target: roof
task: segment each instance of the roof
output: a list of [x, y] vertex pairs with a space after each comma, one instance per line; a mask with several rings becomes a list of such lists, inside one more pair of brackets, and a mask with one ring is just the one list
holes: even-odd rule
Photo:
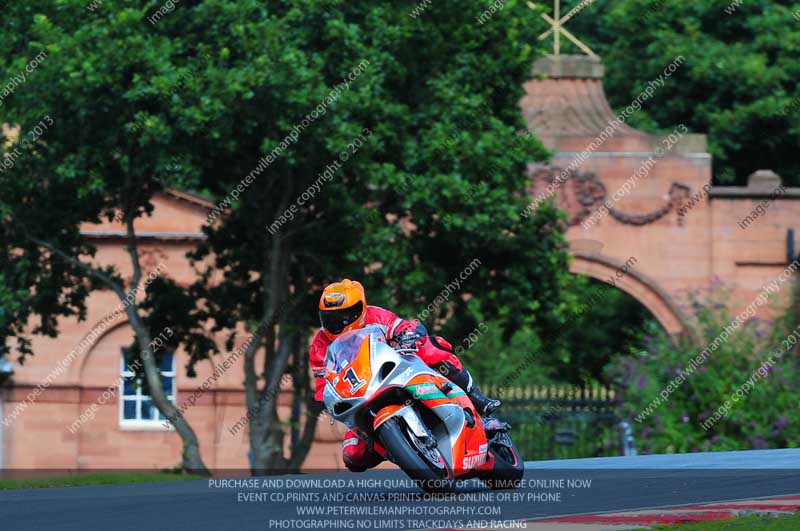
[[[602, 83], [604, 69], [599, 57], [579, 55], [544, 56], [535, 62], [532, 71], [534, 78], [525, 84], [526, 95], [519, 103], [529, 130], [534, 132], [541, 137], [560, 136], [595, 136], [605, 129], [616, 117], [606, 98]], [[615, 136], [644, 136], [645, 134], [622, 123], [616, 130]]]
[[214, 203], [196, 193], [187, 191], [181, 191], [169, 188], [164, 191], [169, 195], [182, 201], [186, 201], [202, 208], [209, 210], [213, 209], [215, 205]]
[[800, 188], [784, 187], [780, 176], [772, 171], [762, 169], [751, 174], [748, 178], [748, 184], [746, 187], [734, 186], [712, 186], [709, 193], [710, 198], [729, 199], [796, 199], [800, 198]]

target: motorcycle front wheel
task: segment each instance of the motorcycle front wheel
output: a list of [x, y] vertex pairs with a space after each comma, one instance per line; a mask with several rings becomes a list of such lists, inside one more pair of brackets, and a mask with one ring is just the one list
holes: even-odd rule
[[380, 426], [377, 431], [377, 435], [393, 462], [397, 465], [424, 490], [428, 492], [451, 492], [455, 487], [455, 480], [453, 472], [437, 447], [426, 447], [422, 441], [399, 419], [390, 419]]

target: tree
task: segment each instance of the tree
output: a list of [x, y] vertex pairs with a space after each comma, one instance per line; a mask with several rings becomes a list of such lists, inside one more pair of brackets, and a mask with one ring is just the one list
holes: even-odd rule
[[[85, 317], [85, 299], [92, 290], [111, 289], [119, 298], [135, 334], [134, 343], [153, 403], [168, 419], [176, 416], [176, 407], [166, 399], [158, 367], [159, 352], [153, 350], [153, 317], [136, 301], [143, 275], [135, 229], [136, 220], [153, 212], [152, 195], [166, 185], [190, 181], [191, 171], [176, 170], [174, 163], [188, 160], [197, 130], [193, 122], [200, 99], [175, 105], [182, 77], [200, 59], [191, 43], [159, 34], [142, 25], [147, 9], [127, 1], [87, 14], [85, 2], [77, 0], [35, 6], [18, 4], [5, 9], [0, 32], [9, 52], [3, 57], [3, 77], [25, 72], [24, 80], [4, 99], [2, 121], [19, 127], [4, 148], [5, 160], [0, 178], [0, 239], [8, 251], [0, 259], [4, 290], [16, 293], [16, 303], [4, 306], [1, 333], [4, 347], [13, 336], [22, 357], [30, 354], [28, 333], [56, 336], [58, 316]], [[93, 262], [94, 248], [79, 231], [81, 224], [119, 217], [127, 228], [126, 243], [130, 258], [130, 276]], [[195, 432], [182, 417], [174, 425], [183, 442], [183, 468], [205, 474]], [[23, 328], [36, 317], [39, 322], [29, 331]], [[39, 57], [38, 65], [31, 69], [32, 59]]]
[[[160, 22], [197, 41], [213, 42], [225, 67], [225, 77], [215, 74], [214, 60], [196, 76], [208, 108], [200, 150], [215, 154], [200, 171], [200, 186], [220, 202], [204, 243], [193, 256], [200, 270], [203, 312], [216, 331], [234, 331], [236, 323], [247, 323], [254, 340], [246, 352], [244, 381], [253, 474], [292, 470], [301, 464], [313, 436], [317, 410], [304, 366], [309, 330], [317, 325], [316, 304], [324, 283], [346, 277], [362, 279], [368, 288], [370, 303], [391, 307], [409, 318], [419, 314], [434, 331], [446, 323], [454, 336], [468, 332], [476, 323], [465, 302], [472, 295], [501, 322], [508, 337], [526, 322], [546, 336], [569, 304], [562, 297], [568, 268], [561, 214], [549, 203], [528, 219], [520, 215], [527, 203], [525, 164], [548, 156], [538, 139], [516, 135], [523, 127], [516, 103], [534, 57], [535, 27], [529, 12], [520, 2], [508, 1], [502, 14], [481, 25], [474, 18], [486, 8], [482, 2], [438, 2], [414, 19], [407, 3], [380, 4], [321, 2], [266, 3], [245, 1], [224, 9], [216, 2], [200, 3], [186, 19]], [[280, 424], [275, 393], [287, 371], [295, 375], [295, 405], [290, 426]], [[455, 277], [461, 286], [443, 298], [440, 293]], [[256, 368], [256, 353], [264, 348], [264, 365]], [[424, 311], [438, 296], [437, 311]], [[292, 437], [289, 455], [284, 452], [286, 437]], [[214, 271], [224, 272], [222, 282], [215, 282]]]
[[[142, 23], [159, 6], [126, 1], [104, 4], [87, 14], [82, 1], [67, 0], [48, 7], [12, 6], [1, 23], [10, 53], [5, 71], [19, 70], [42, 48], [49, 55], [5, 104], [6, 121], [20, 125], [23, 135], [46, 114], [55, 125], [2, 177], [5, 242], [13, 250], [9, 271], [22, 270], [10, 283], [40, 294], [36, 270], [60, 275], [48, 285], [51, 300], [73, 300], [72, 306], [47, 305], [20, 317], [82, 311], [86, 293], [103, 286], [125, 297], [139, 278], [134, 221], [152, 211], [151, 195], [167, 185], [200, 190], [221, 201], [205, 230], [209, 240], [193, 254], [201, 280], [188, 291], [163, 278], [152, 283], [143, 300], [127, 307], [153, 398], [164, 393], [152, 372], [157, 354], [148, 350], [150, 331], [168, 323], [194, 363], [217, 351], [202, 327], [226, 334], [226, 347], [232, 348], [242, 323], [248, 330], [244, 382], [254, 474], [296, 469], [312, 443], [317, 411], [306, 366], [308, 332], [316, 323], [316, 302], [323, 284], [347, 276], [365, 279], [372, 303], [391, 307], [461, 341], [481, 320], [472, 300], [501, 327], [505, 341], [524, 328], [536, 331], [548, 356], [564, 351], [558, 335], [576, 301], [570, 294], [562, 215], [548, 202], [527, 218], [520, 215], [529, 202], [525, 164], [548, 156], [538, 139], [517, 134], [523, 127], [516, 104], [536, 51], [530, 45], [544, 26], [521, 1], [510, 0], [491, 19], [476, 20], [487, 8], [481, 0], [437, 2], [415, 17], [406, 2], [380, 4], [300, 0], [285, 2], [207, 0], [184, 4], [154, 22]], [[125, 286], [121, 273], [89, 264], [93, 250], [77, 231], [80, 223], [113, 216], [120, 211], [127, 226], [133, 277]], [[184, 437], [184, 467], [202, 468], [193, 431], [172, 405], [158, 398], [156, 405]], [[295, 402], [288, 427], [279, 421], [276, 395], [287, 371], [293, 375]], [[264, 366], [256, 367], [257, 352], [264, 351]], [[291, 438], [291, 453], [284, 455], [285, 438]]]
[[558, 367], [557, 378], [578, 384], [582, 382], [605, 381], [604, 370], [609, 363], [620, 355], [626, 355], [640, 346], [642, 333], [655, 319], [648, 309], [637, 300], [627, 293], [602, 281], [584, 278], [585, 282], [578, 283], [583, 304], [583, 309], [575, 314], [571, 324], [565, 332], [564, 339], [569, 346], [569, 362]]
[[749, 174], [758, 169], [769, 168], [782, 175], [786, 183], [798, 187], [800, 164], [795, 154], [800, 143], [800, 90], [796, 83], [800, 70], [796, 57], [800, 36], [799, 15], [793, 10], [792, 2], [759, 0], [739, 3], [688, 3], [677, 0], [623, 0], [613, 3], [596, 4], [570, 21], [570, 29], [602, 56], [606, 69], [605, 88], [613, 107], [626, 107], [650, 81], [658, 78], [678, 55], [687, 59], [631, 120], [632, 124], [650, 131], [671, 131], [676, 124], [684, 124], [693, 132], [709, 134], [709, 150], [715, 157], [715, 183], [744, 185]]

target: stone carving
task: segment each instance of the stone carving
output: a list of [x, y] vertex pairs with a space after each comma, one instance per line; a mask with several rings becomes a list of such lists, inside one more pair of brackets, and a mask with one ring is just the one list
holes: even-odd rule
[[169, 255], [164, 250], [159, 247], [153, 247], [151, 248], [139, 249], [140, 264], [142, 268], [145, 277], [150, 273], [156, 270], [161, 266], [163, 269], [165, 262], [169, 260]]
[[[567, 177], [560, 186], [556, 187], [557, 206], [567, 212], [569, 226], [580, 224], [585, 219], [606, 200], [608, 194], [605, 185], [593, 172], [576, 172], [567, 170]], [[653, 211], [645, 213], [630, 213], [622, 211], [615, 206], [607, 206], [610, 215], [619, 222], [630, 225], [644, 225], [652, 223], [663, 217], [673, 210], [677, 212], [679, 208], [689, 198], [690, 190], [688, 186], [678, 182], [673, 182], [668, 192], [669, 200], [662, 206]], [[533, 184], [533, 193], [535, 197], [546, 194], [547, 186], [556, 182], [556, 178], [563, 170], [558, 167], [535, 164], [530, 166], [528, 172]], [[677, 225], [683, 225], [685, 221], [684, 216], [677, 215]]]

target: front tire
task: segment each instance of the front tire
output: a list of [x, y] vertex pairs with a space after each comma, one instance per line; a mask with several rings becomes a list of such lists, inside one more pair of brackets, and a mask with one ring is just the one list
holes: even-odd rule
[[455, 481], [453, 471], [437, 448], [422, 449], [422, 443], [397, 417], [387, 421], [378, 428], [377, 433], [378, 437], [394, 463], [396, 464], [426, 492], [451, 492], [455, 486]]

